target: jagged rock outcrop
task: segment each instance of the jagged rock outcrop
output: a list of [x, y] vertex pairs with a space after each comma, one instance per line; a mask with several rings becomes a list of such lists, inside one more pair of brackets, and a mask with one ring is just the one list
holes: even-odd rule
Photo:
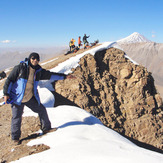
[[144, 43], [143, 42], [141, 43], [121, 44], [118, 43], [121, 48], [123, 48], [123, 49], [127, 55], [133, 59], [133, 60], [147, 68], [148, 71], [152, 72], [152, 76], [154, 77], [156, 86], [158, 87], [158, 90], [160, 94], [162, 97], [163, 98], [163, 61], [163, 43], [148, 42]]
[[161, 136], [163, 123], [162, 119], [162, 109], [163, 105], [162, 100], [160, 96], [155, 89], [153, 77], [151, 75], [143, 66], [133, 64], [131, 61], [126, 58], [124, 52], [118, 49], [110, 48], [110, 49], [101, 51], [96, 53], [95, 56], [89, 54], [84, 56], [79, 62], [80, 66], [73, 70], [73, 74], [78, 78], [74, 80], [57, 81], [55, 85], [56, 92], [73, 102], [82, 108], [90, 112], [101, 120], [103, 124], [113, 129], [126, 136], [151, 145], [161, 149], [162, 140]]

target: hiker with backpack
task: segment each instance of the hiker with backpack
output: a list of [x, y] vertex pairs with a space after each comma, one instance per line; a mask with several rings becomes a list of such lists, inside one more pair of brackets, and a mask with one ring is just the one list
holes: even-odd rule
[[38, 113], [40, 120], [41, 126], [41, 130], [45, 133], [49, 132], [52, 128], [51, 127], [51, 123], [48, 116], [46, 109], [42, 103], [41, 104], [37, 88], [39, 80], [54, 80], [52, 81], [58, 80], [71, 79], [75, 78], [74, 76], [70, 75], [66, 75], [61, 73], [57, 73], [51, 72], [48, 70], [44, 69], [39, 65], [40, 57], [38, 53], [34, 52], [30, 54], [28, 58], [23, 61], [18, 65], [14, 67], [12, 71], [7, 78], [3, 88], [4, 98], [4, 100], [5, 104], [10, 103], [11, 105], [12, 110], [11, 131], [11, 135], [13, 142], [15, 145], [20, 144], [20, 140], [19, 139], [21, 135], [21, 125], [23, 110], [25, 105], [31, 109], [34, 112]]
[[86, 44], [90, 43], [88, 42], [87, 39], [88, 38], [91, 36], [86, 36], [86, 35], [85, 33], [83, 37], [84, 49], [86, 49]]
[[74, 47], [75, 49], [75, 40], [72, 38], [69, 43], [70, 50], [71, 52]]

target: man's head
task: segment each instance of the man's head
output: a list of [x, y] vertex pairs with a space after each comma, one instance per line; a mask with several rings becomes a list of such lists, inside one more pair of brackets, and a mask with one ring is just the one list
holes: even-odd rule
[[37, 66], [40, 60], [40, 57], [38, 53], [33, 52], [33, 54], [32, 52], [29, 56], [29, 59], [31, 66]]
[[38, 53], [33, 52], [33, 53], [30, 54], [28, 58], [29, 60], [29, 64], [33, 69], [37, 69], [39, 61], [40, 61], [40, 57]]

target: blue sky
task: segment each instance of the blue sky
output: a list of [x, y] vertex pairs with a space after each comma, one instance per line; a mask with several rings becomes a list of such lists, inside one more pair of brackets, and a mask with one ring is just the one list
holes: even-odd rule
[[160, 43], [163, 43], [163, 0], [81, 0], [83, 1], [69, 0], [0, 0], [0, 47], [36, 47], [57, 46], [68, 45], [69, 40], [73, 38], [77, 40], [78, 36], [83, 36], [85, 33], [91, 37], [87, 40], [92, 42], [98, 38], [100, 42], [111, 41], [115, 41], [128, 36], [134, 32], [137, 32], [143, 35], [150, 40]]

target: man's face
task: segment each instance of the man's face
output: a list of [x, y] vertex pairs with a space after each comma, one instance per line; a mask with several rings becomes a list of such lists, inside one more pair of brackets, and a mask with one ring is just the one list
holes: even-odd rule
[[35, 57], [31, 57], [30, 61], [33, 66], [34, 66], [38, 65], [39, 61], [39, 59]]

